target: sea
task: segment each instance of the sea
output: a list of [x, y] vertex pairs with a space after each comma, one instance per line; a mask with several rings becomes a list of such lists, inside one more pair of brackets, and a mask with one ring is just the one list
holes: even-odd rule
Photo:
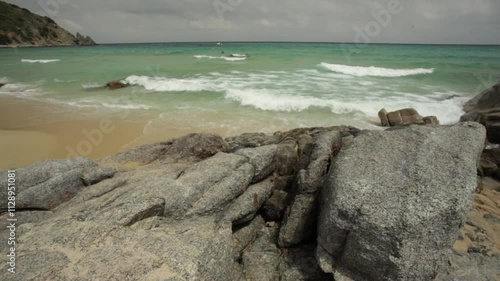
[[[382, 108], [391, 111], [409, 107], [414, 108], [423, 116], [435, 115], [443, 125], [458, 122], [465, 102], [500, 80], [500, 46], [420, 45], [308, 43], [236, 42], [205, 42], [193, 43], [116, 44], [80, 47], [0, 48], [0, 83], [7, 83], [0, 91], [0, 96], [37, 101], [57, 105], [52, 113], [27, 112], [33, 123], [50, 122], [54, 119], [115, 116], [129, 112], [128, 118], [140, 118], [145, 120], [143, 134], [148, 135], [160, 131], [180, 129], [184, 132], [213, 131], [225, 136], [237, 135], [246, 132], [259, 132], [270, 133], [298, 127], [349, 125], [364, 129], [381, 129], [377, 113]], [[101, 87], [112, 80], [119, 80], [132, 86], [111, 91]]]

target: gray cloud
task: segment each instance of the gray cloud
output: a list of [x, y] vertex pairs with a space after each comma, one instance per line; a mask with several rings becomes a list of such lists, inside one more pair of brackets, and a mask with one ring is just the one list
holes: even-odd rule
[[[297, 0], [114, 0], [99, 1], [95, 0], [78, 1], [74, 0], [36, 0], [32, 2], [23, 0], [7, 0], [7, 2], [15, 4], [37, 13], [50, 16], [62, 26], [72, 32], [79, 32], [92, 36], [98, 43], [129, 42], [227, 41], [302, 41], [343, 42], [364, 41], [386, 43], [442, 43], [465, 44], [500, 44], [500, 1], [496, 0], [316, 0], [309, 1]], [[398, 2], [398, 13], [391, 13], [389, 6]]]

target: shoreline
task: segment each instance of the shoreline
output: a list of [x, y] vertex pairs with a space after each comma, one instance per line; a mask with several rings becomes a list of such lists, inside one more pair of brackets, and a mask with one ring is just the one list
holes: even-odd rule
[[[151, 144], [96, 161], [80, 158], [68, 160], [48, 160], [9, 174], [31, 189], [20, 189], [16, 206], [33, 211], [19, 213], [19, 225], [30, 222], [33, 227], [19, 234], [19, 239], [31, 241], [20, 245], [18, 251], [31, 254], [30, 262], [38, 268], [51, 268], [47, 264], [59, 263], [68, 271], [42, 271], [39, 275], [52, 279], [71, 279], [70, 274], [80, 267], [97, 269], [85, 279], [131, 278], [135, 280], [158, 276], [186, 276], [186, 272], [202, 272], [218, 280], [261, 280], [273, 276], [293, 276], [293, 280], [332, 280], [331, 263], [321, 262], [334, 260], [325, 248], [355, 246], [349, 251], [373, 258], [365, 263], [376, 264], [394, 252], [413, 250], [416, 244], [425, 246], [400, 257], [413, 262], [418, 261], [418, 269], [403, 276], [416, 276], [422, 267], [431, 270], [422, 279], [439, 275], [438, 280], [447, 280], [458, 273], [466, 273], [473, 280], [481, 280], [481, 276], [494, 276], [498, 261], [496, 243], [498, 209], [494, 202], [499, 194], [484, 185], [473, 201], [472, 194], [477, 189], [478, 179], [475, 170], [485, 139], [485, 128], [476, 123], [463, 123], [450, 126], [404, 126], [385, 131], [362, 131], [346, 127], [314, 128], [297, 129], [268, 136], [256, 133], [225, 139], [212, 134], [194, 134], [166, 142]], [[156, 261], [169, 271], [135, 271], [108, 263], [127, 252], [127, 264], [149, 264]], [[207, 272], [206, 267], [192, 271], [192, 267], [214, 260], [224, 273]], [[154, 241], [146, 245], [148, 261], [136, 250], [138, 241]], [[304, 266], [304, 256], [310, 269], [304, 279], [292, 274]], [[341, 228], [346, 227], [356, 234], [342, 240], [337, 238]], [[354, 244], [325, 244], [329, 237], [338, 241], [357, 239]], [[25, 280], [33, 274], [30, 268], [19, 267], [19, 273]], [[75, 262], [56, 254], [61, 250], [75, 254]], [[360, 207], [365, 208], [354, 217], [332, 215], [336, 212], [355, 213]], [[357, 276], [359, 268], [347, 268], [349, 276]], [[370, 275], [380, 280], [386, 272], [376, 271]], [[47, 246], [47, 251], [39, 255], [39, 245]], [[188, 253], [179, 258], [165, 253]], [[221, 251], [214, 251], [211, 245], [220, 245]], [[101, 259], [94, 258], [103, 252], [108, 253]], [[110, 234], [103, 244], [102, 233]], [[48, 253], [56, 257], [47, 262]], [[61, 243], [69, 238], [76, 243]], [[199, 251], [199, 244], [208, 246]], [[399, 241], [407, 241], [403, 248]], [[176, 267], [179, 263], [190, 267]], [[445, 241], [436, 244], [427, 241]], [[319, 229], [313, 233], [306, 229]], [[427, 176], [429, 171], [437, 176]], [[288, 267], [275, 266], [281, 263]]]
[[[94, 160], [108, 156], [145, 144], [164, 141], [184, 136], [191, 133], [211, 133], [226, 137], [237, 136], [244, 133], [263, 132], [267, 134], [271, 134], [277, 131], [285, 131], [300, 127], [313, 127], [315, 126], [295, 126], [296, 124], [266, 119], [266, 116], [237, 115], [233, 112], [212, 112], [205, 114], [193, 116], [185, 112], [164, 112], [154, 109], [147, 111], [137, 110], [109, 111], [96, 110], [14, 96], [0, 96], [0, 153], [4, 156], [0, 161], [0, 169], [6, 169], [25, 166], [49, 158], [67, 158], [79, 155], [88, 157]], [[336, 126], [340, 125], [338, 120], [333, 120], [328, 124], [319, 124], [315, 127]]]
[[[84, 156], [95, 159], [111, 155], [138, 145], [150, 142], [148, 138], [140, 139], [147, 121], [139, 118], [133, 118], [133, 120], [123, 120], [117, 117], [81, 116], [71, 116], [71, 111], [63, 114], [53, 114], [52, 110], [60, 110], [61, 106], [44, 102], [8, 97], [0, 97], [0, 110], [2, 117], [0, 121], [0, 152], [3, 156], [0, 161], [0, 169], [5, 169], [29, 165], [41, 160], [52, 158], [65, 158], [72, 155], [72, 151], [77, 151]], [[37, 120], [41, 116], [47, 120]], [[106, 125], [103, 132], [101, 124]], [[30, 112], [29, 116], [26, 112]]]

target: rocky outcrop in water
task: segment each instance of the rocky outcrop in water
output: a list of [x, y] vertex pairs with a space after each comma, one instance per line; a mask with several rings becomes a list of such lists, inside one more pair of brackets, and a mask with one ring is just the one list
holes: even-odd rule
[[[457, 275], [458, 269], [440, 263], [447, 255], [469, 208], [475, 180], [475, 165], [485, 131], [478, 125], [467, 123], [450, 127], [412, 126], [385, 132], [362, 132], [350, 127], [304, 128], [267, 135], [259, 133], [242, 135], [225, 139], [213, 134], [192, 134], [181, 138], [143, 146], [95, 161], [84, 158], [44, 161], [17, 170], [18, 191], [17, 228], [17, 274], [7, 272], [7, 263], [0, 264], [0, 278], [7, 280], [321, 280], [333, 280], [332, 272], [354, 271], [363, 274], [387, 264], [386, 276], [411, 276], [408, 261], [425, 276], [431, 272], [441, 272], [444, 278]], [[343, 231], [329, 232], [324, 229], [338, 229], [342, 219], [347, 239], [336, 239]], [[0, 243], [0, 251], [6, 252], [7, 243]], [[0, 233], [4, 239], [9, 232], [4, 229]], [[369, 269], [356, 267], [364, 262]], [[6, 178], [7, 171], [2, 171], [0, 178]], [[383, 280], [376, 273], [373, 280]], [[371, 268], [379, 260], [385, 262]], [[0, 219], [6, 221], [6, 213]]]
[[422, 117], [415, 109], [411, 108], [407, 108], [387, 113], [386, 109], [382, 109], [377, 113], [381, 121], [381, 125], [385, 127], [403, 125], [419, 124], [421, 125], [426, 124], [430, 124], [435, 125], [439, 124], [437, 117], [433, 116]]
[[466, 112], [460, 119], [461, 122], [468, 121], [475, 121], [481, 123], [486, 127], [488, 140], [492, 143], [500, 143], [500, 82], [499, 82], [486, 90], [467, 102], [462, 109]]
[[114, 90], [124, 88], [130, 86], [130, 84], [122, 82], [123, 81], [114, 80], [116, 81], [111, 81], [107, 83], [106, 83], [105, 87], [109, 89], [110, 90]]
[[89, 46], [97, 44], [89, 37], [82, 36], [78, 32], [76, 37], [48, 17], [44, 17], [32, 13], [28, 10], [11, 4], [0, 1], [0, 46], [17, 46], [21, 47], [28, 46]]
[[93, 39], [88, 36], [84, 36], [77, 32], [75, 40], [76, 45], [83, 46], [90, 46], [97, 45], [94, 41]]

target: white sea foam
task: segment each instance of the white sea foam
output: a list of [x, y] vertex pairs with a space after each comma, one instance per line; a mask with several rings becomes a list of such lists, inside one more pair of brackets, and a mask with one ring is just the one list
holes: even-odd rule
[[262, 110], [271, 111], [294, 112], [300, 112], [314, 107], [327, 109], [333, 113], [338, 114], [346, 114], [359, 112], [364, 113], [369, 112], [373, 113], [373, 108], [378, 108], [371, 103], [362, 103], [358, 101], [350, 101], [348, 100], [323, 97], [316, 97], [301, 95], [290, 96], [276, 91], [253, 89], [238, 90], [232, 89], [226, 93], [225, 97], [228, 99], [239, 102], [242, 106], [250, 106]]
[[199, 59], [221, 59], [227, 61], [241, 61], [246, 60], [247, 57], [234, 57], [218, 56], [200, 55], [194, 55], [194, 58]]
[[98, 89], [103, 87], [103, 85], [96, 83], [89, 83], [87, 84], [83, 84], [81, 85], [83, 89], [87, 90]]
[[8, 95], [18, 97], [29, 98], [33, 98], [33, 97], [45, 95], [45, 93], [40, 89], [39, 85], [35, 85], [19, 83], [8, 83], [1, 87], [0, 90], [0, 94], [4, 95]]
[[138, 85], [143, 87], [147, 90], [160, 92], [181, 91], [199, 91], [212, 90], [217, 91], [218, 89], [214, 83], [207, 78], [203, 78], [181, 79], [175, 78], [157, 77], [139, 76], [131, 75], [124, 80], [131, 85]]
[[151, 106], [143, 104], [131, 104], [133, 103], [126, 104], [112, 103], [104, 101], [100, 101], [97, 99], [88, 99], [77, 101], [64, 101], [50, 98], [46, 100], [56, 104], [68, 105], [80, 108], [94, 108], [98, 109], [98, 108], [121, 109], [129, 109], [136, 110], [140, 109], [147, 110], [152, 108]]
[[43, 63], [43, 64], [47, 63], [56, 62], [60, 61], [60, 59], [44, 59], [46, 60], [40, 59], [34, 59], [36, 60], [30, 59], [22, 59], [21, 62], [30, 63]]
[[457, 96], [448, 100], [444, 98], [450, 96], [450, 92], [445, 93], [441, 88], [414, 90], [414, 86], [408, 87], [407, 82], [400, 83], [396, 79], [389, 87], [382, 77], [363, 78], [337, 73], [326, 73], [315, 69], [303, 70], [276, 72], [276, 71], [238, 72], [234, 71], [222, 73], [211, 72], [205, 75], [199, 75], [181, 79], [179, 78], [141, 76], [131, 75], [124, 80], [128, 83], [140, 86], [149, 91], [160, 92], [201, 92], [205, 91], [218, 92], [229, 102], [260, 110], [279, 112], [300, 112], [310, 110], [316, 111], [321, 109], [337, 114], [349, 114], [349, 118], [362, 119], [376, 119], [376, 114], [381, 108], [385, 108], [389, 111], [410, 107], [417, 109], [423, 116], [434, 115], [444, 124], [456, 123], [462, 114], [462, 105], [468, 94], [460, 93], [453, 93]]
[[302, 111], [312, 106], [324, 106], [324, 101], [317, 98], [305, 96], [289, 96], [281, 94], [277, 91], [257, 89], [228, 89], [225, 96], [227, 99], [239, 102], [242, 106], [251, 106], [261, 110], [276, 111], [284, 111], [288, 112], [295, 111]]
[[358, 66], [352, 66], [336, 64], [331, 64], [323, 62], [319, 65], [333, 72], [345, 74], [353, 76], [364, 76], [387, 77], [398, 77], [415, 75], [428, 74], [433, 73], [434, 69], [432, 68], [428, 69], [424, 68], [406, 69], [392, 69], [372, 66], [368, 67]]
[[9, 81], [7, 77], [0, 77], [0, 83], [7, 83]]
[[300, 112], [314, 107], [319, 108], [326, 108], [335, 114], [362, 114], [365, 116], [376, 116], [376, 112], [383, 108], [389, 111], [397, 110], [402, 108], [411, 107], [415, 108], [421, 115], [426, 116], [432, 115], [437, 116], [442, 124], [451, 124], [457, 122], [459, 118], [463, 113], [462, 109], [462, 105], [469, 98], [463, 97], [459, 97], [441, 101], [437, 101], [433, 99], [410, 94], [401, 96], [396, 99], [393, 97], [387, 97], [383, 98], [371, 97], [360, 99], [348, 99], [334, 96], [328, 97], [314, 97], [301, 95], [297, 96], [283, 95], [276, 91], [252, 89], [233, 89], [227, 91], [225, 97], [230, 100], [238, 102], [243, 106], [250, 106], [260, 110], [290, 112]]

